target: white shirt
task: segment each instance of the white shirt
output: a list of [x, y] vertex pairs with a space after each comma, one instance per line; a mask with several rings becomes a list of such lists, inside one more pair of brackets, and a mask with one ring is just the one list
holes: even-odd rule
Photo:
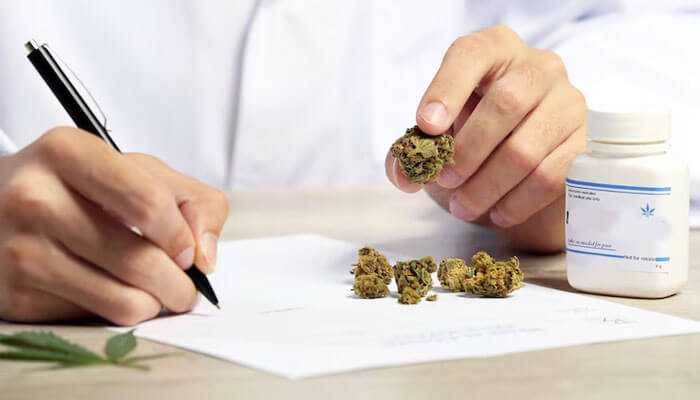
[[[592, 104], [634, 87], [634, 96], [660, 96], [675, 109], [695, 107], [693, 96], [700, 91], [700, 82], [694, 77], [700, 68], [700, 58], [691, 52], [700, 33], [697, 2], [602, 1], [509, 1], [447, 0], [439, 2], [413, 1], [267, 0], [206, 1], [138, 0], [106, 1], [24, 1], [0, 0], [0, 127], [21, 148], [52, 126], [73, 124], [25, 58], [23, 43], [32, 38], [49, 43], [90, 89], [107, 116], [115, 139], [123, 150], [153, 153], [178, 169], [216, 186], [241, 188], [331, 186], [384, 182], [383, 160], [390, 143], [413, 123], [416, 106], [452, 39], [498, 22], [512, 26], [531, 45], [551, 48], [563, 54], [572, 82], [582, 90]], [[694, 125], [687, 124], [674, 131], [688, 155], [693, 155]], [[694, 176], [700, 176], [700, 165], [691, 167]], [[0, 138], [0, 149], [10, 150]], [[700, 189], [693, 179], [694, 193]]]

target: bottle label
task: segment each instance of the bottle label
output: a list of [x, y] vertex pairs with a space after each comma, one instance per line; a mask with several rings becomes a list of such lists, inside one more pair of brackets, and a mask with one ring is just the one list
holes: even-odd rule
[[566, 212], [565, 217], [567, 258], [575, 258], [580, 265], [603, 265], [622, 270], [669, 273], [671, 244], [671, 187], [645, 186], [635, 186], [575, 180], [566, 178]]

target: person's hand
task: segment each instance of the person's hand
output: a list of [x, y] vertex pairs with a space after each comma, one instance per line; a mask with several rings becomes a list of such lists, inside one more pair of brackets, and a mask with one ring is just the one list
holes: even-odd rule
[[[435, 182], [425, 188], [434, 199], [459, 219], [497, 227], [512, 239], [515, 246], [537, 251], [555, 251], [563, 246], [563, 203], [564, 181], [569, 165], [576, 155], [585, 150], [585, 100], [581, 92], [570, 84], [562, 61], [555, 53], [528, 47], [509, 27], [497, 26], [459, 38], [448, 49], [439, 69], [420, 102], [416, 118], [418, 126], [428, 134], [452, 134], [455, 139], [455, 164], [444, 168]], [[387, 176], [400, 190], [416, 193], [422, 186], [409, 182], [401, 172], [395, 159], [389, 152], [386, 163]]]
[[89, 133], [74, 128], [55, 128], [15, 155], [0, 158], [0, 319], [27, 322], [73, 319], [97, 315], [120, 325], [132, 325], [158, 315], [163, 307], [176, 313], [190, 310], [196, 302], [197, 295], [193, 284], [184, 272], [194, 262], [206, 272], [213, 270], [216, 259], [217, 239], [228, 212], [228, 201], [221, 192], [180, 174], [150, 156], [134, 154], [121, 155]]

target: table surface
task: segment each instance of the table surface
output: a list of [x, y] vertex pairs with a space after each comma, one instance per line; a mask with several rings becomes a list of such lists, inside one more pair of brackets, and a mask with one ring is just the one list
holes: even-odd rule
[[[195, 353], [181, 351], [182, 355], [151, 362], [152, 370], [148, 372], [106, 367], [46, 371], [34, 364], [0, 362], [0, 399], [141, 399], [166, 398], [170, 400], [200, 398], [212, 399], [277, 398], [333, 399], [338, 398], [434, 398], [535, 398], [539, 399], [654, 398], [696, 398], [700, 392], [700, 335], [679, 336], [580, 346], [479, 359], [468, 359], [362, 371], [296, 381], [289, 380]], [[444, 256], [430, 250], [439, 247], [452, 255], [465, 257], [477, 249], [486, 249], [502, 256], [513, 253], [491, 232], [453, 220], [424, 194], [407, 195], [386, 187], [323, 190], [231, 193], [231, 214], [225, 228], [224, 239], [252, 238], [303, 232], [313, 232], [335, 238], [373, 245], [386, 251]], [[698, 257], [700, 234], [694, 231], [691, 235], [691, 261], [689, 283], [682, 293], [665, 299], [650, 300], [604, 297], [612, 301], [700, 321], [700, 275]], [[563, 255], [545, 256], [522, 255], [521, 260], [528, 282], [573, 292], [566, 280]], [[103, 327], [42, 325], [40, 329], [50, 329], [98, 351], [111, 333]], [[173, 350], [168, 346], [140, 339], [138, 355]], [[33, 325], [0, 324], [0, 333], [34, 329]]]

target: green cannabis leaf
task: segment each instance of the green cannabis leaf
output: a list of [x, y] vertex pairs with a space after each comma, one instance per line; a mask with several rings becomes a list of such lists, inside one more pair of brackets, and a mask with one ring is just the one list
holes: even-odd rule
[[0, 344], [12, 350], [0, 351], [0, 361], [20, 361], [53, 363], [56, 368], [81, 367], [95, 365], [110, 365], [148, 371], [148, 367], [141, 362], [173, 355], [175, 353], [164, 353], [144, 356], [126, 357], [137, 347], [137, 340], [133, 334], [134, 330], [130, 331], [113, 336], [106, 342], [104, 350], [106, 358], [98, 354], [58, 336], [52, 332], [38, 331], [27, 331], [6, 335], [0, 334]]
[[106, 343], [104, 351], [110, 361], [117, 362], [135, 349], [137, 345], [136, 339], [133, 334], [134, 330], [133, 329], [125, 333], [111, 337]]

